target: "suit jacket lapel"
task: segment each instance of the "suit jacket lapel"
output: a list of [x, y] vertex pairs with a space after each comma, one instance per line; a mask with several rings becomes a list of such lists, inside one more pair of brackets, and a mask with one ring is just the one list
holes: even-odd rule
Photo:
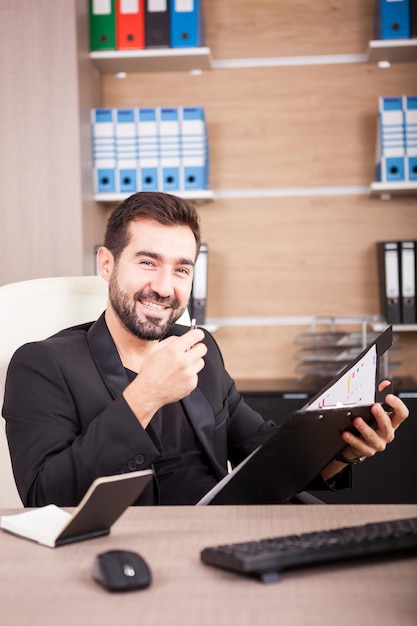
[[198, 437], [214, 468], [216, 473], [219, 477], [223, 477], [226, 473], [224, 468], [219, 462], [215, 455], [214, 432], [215, 434], [215, 422], [213, 412], [210, 404], [202, 392], [197, 387], [193, 392], [183, 399], [181, 402]]
[[105, 384], [114, 399], [125, 389], [129, 382], [128, 378], [104, 319], [104, 313], [90, 328], [87, 335], [87, 339], [93, 359], [100, 374]]

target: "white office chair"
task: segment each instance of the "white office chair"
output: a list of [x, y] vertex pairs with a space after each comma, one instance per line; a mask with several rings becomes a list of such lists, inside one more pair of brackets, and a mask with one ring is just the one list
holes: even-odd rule
[[[0, 287], [0, 400], [2, 406], [7, 368], [11, 358], [16, 349], [27, 342], [43, 339], [66, 327], [97, 319], [105, 308], [107, 299], [107, 284], [100, 276], [42, 278], [14, 283]], [[15, 507], [22, 506], [14, 481], [5, 431], [3, 418], [1, 418], [0, 431], [0, 507]]]
[[[0, 402], [2, 407], [5, 381], [8, 365], [15, 350], [25, 343], [46, 338], [64, 328], [97, 319], [106, 307], [107, 295], [107, 284], [100, 276], [81, 276], [77, 277], [61, 277], [34, 279], [10, 284], [0, 287]], [[0, 507], [15, 507], [22, 506], [15, 484], [12, 471], [3, 418], [0, 418]], [[177, 322], [188, 326], [191, 320], [187, 310]]]

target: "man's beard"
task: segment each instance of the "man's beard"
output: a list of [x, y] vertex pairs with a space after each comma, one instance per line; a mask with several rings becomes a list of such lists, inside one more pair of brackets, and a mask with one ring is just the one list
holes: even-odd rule
[[[127, 293], [119, 289], [116, 279], [112, 277], [109, 286], [109, 296], [112, 307], [127, 330], [140, 339], [147, 340], [160, 340], [168, 336], [177, 319], [181, 316], [185, 309], [179, 309], [179, 301], [175, 298], [162, 298], [156, 293], [151, 290], [144, 290], [136, 292], [131, 299]], [[171, 308], [171, 315], [164, 324], [159, 317], [153, 317], [151, 309], [143, 322], [136, 313], [136, 302], [140, 300], [148, 300]]]

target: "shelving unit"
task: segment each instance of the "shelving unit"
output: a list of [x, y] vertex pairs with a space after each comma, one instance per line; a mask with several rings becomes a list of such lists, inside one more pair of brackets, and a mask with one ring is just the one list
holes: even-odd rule
[[176, 71], [201, 71], [211, 69], [211, 50], [207, 47], [200, 47], [196, 48], [161, 48], [138, 50], [114, 51], [94, 51], [90, 52], [89, 57], [102, 74], [109, 74]]
[[391, 40], [371, 40], [368, 45], [368, 61], [371, 63], [392, 63], [415, 62], [417, 61], [417, 39], [393, 39]]

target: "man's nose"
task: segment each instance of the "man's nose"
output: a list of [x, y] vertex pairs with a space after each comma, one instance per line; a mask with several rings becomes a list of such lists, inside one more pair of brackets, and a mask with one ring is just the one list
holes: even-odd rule
[[155, 291], [159, 296], [164, 297], [168, 297], [173, 295], [174, 291], [173, 282], [173, 278], [169, 270], [160, 270], [157, 274], [153, 279], [150, 285], [153, 291]]

